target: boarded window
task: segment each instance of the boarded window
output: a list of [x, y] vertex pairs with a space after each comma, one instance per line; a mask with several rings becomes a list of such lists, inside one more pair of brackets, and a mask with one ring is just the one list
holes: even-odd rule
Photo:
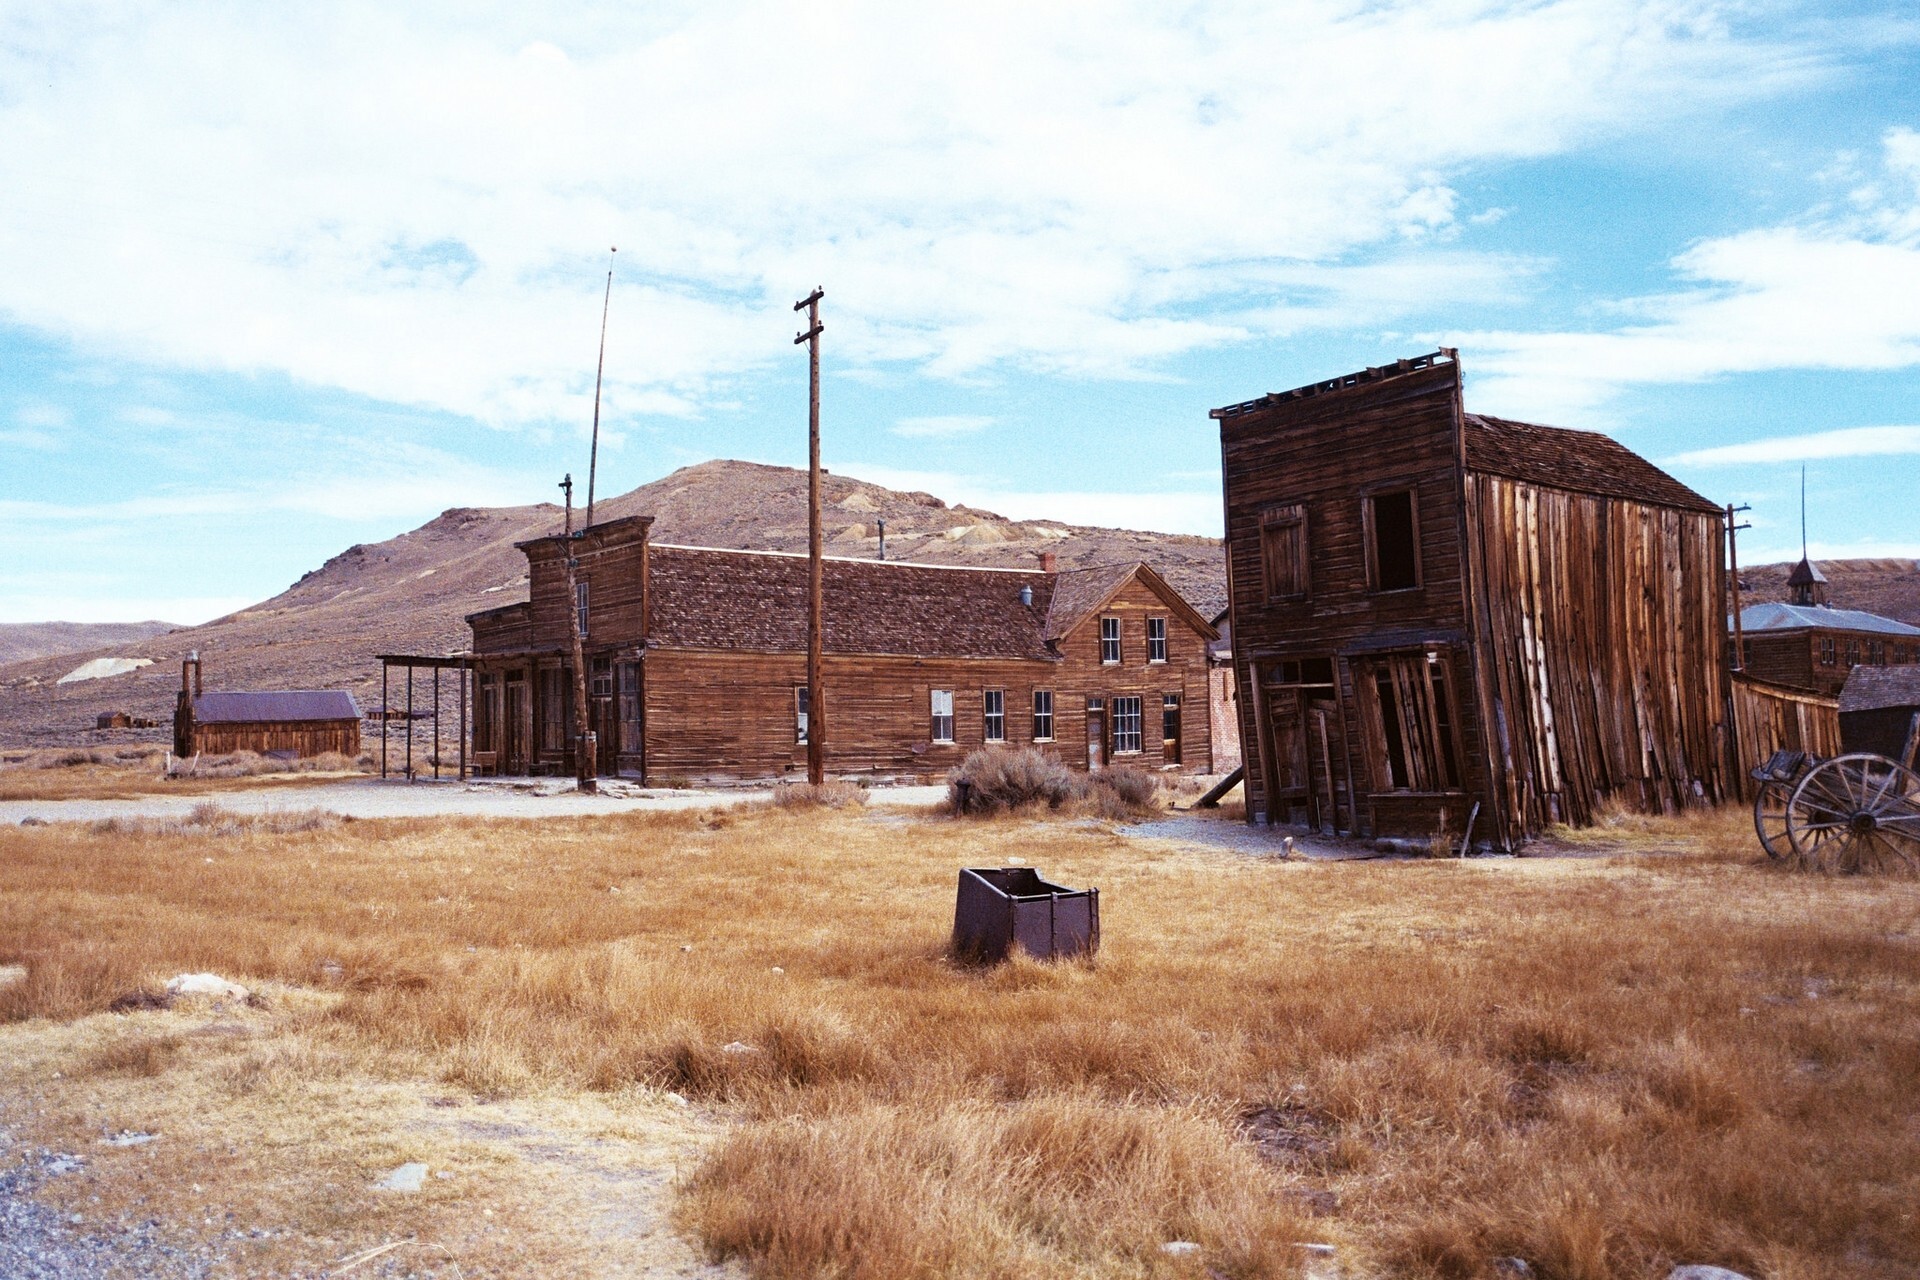
[[804, 685], [794, 687], [794, 694], [796, 730], [796, 743], [804, 744], [808, 741], [810, 701], [810, 689]]
[[1136, 753], [1142, 750], [1142, 698], [1135, 697], [1115, 697], [1112, 701], [1112, 741], [1114, 753]]
[[1262, 514], [1260, 528], [1262, 568], [1266, 597], [1270, 600], [1296, 599], [1305, 596], [1308, 590], [1306, 512], [1304, 503], [1268, 507]]
[[1167, 618], [1148, 618], [1147, 623], [1147, 654], [1149, 662], [1165, 663], [1168, 659], [1167, 636]]
[[954, 723], [953, 696], [951, 690], [930, 690], [931, 732], [932, 741], [940, 743], [951, 743], [954, 739]]
[[1048, 690], [1035, 690], [1033, 694], [1032, 736], [1034, 741], [1051, 741], [1054, 736], [1054, 716], [1053, 693]]
[[1006, 738], [1006, 722], [1003, 690], [990, 689], [983, 691], [983, 732], [985, 742], [1004, 742]]
[[1390, 655], [1374, 661], [1372, 675], [1375, 784], [1381, 790], [1441, 791], [1461, 788], [1461, 775], [1447, 665], [1441, 654]]
[[583, 638], [589, 634], [588, 618], [589, 614], [588, 599], [588, 584], [584, 582], [576, 582], [576, 598], [577, 624], [579, 633]]
[[1829, 667], [1835, 666], [1837, 661], [1836, 642], [1833, 637], [1828, 636], [1820, 638], [1820, 659], [1821, 665]]
[[1365, 527], [1369, 587], [1376, 591], [1406, 590], [1420, 585], [1416, 502], [1411, 490], [1374, 494], [1365, 499]]

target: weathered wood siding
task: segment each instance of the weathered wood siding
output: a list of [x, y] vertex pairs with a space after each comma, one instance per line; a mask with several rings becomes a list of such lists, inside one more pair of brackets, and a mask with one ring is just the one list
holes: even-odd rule
[[[1112, 756], [1113, 763], [1132, 763], [1155, 769], [1163, 763], [1162, 699], [1165, 694], [1179, 694], [1182, 702], [1182, 767], [1195, 772], [1212, 772], [1211, 705], [1207, 675], [1206, 637], [1193, 630], [1150, 588], [1136, 578], [1123, 587], [1104, 607], [1059, 641], [1062, 675], [1056, 700], [1056, 717], [1062, 709], [1060, 694], [1072, 693], [1081, 758], [1068, 761], [1083, 769], [1086, 765], [1085, 711], [1087, 697], [1102, 697], [1110, 704], [1115, 696], [1137, 696], [1143, 698], [1142, 748], [1137, 758], [1122, 754]], [[1121, 662], [1103, 665], [1100, 657], [1101, 618], [1117, 618], [1121, 626]], [[1168, 656], [1164, 663], [1148, 662], [1148, 619], [1166, 620]]]
[[1751, 801], [1756, 787], [1748, 773], [1778, 750], [1797, 750], [1824, 757], [1842, 753], [1838, 699], [1761, 682], [1735, 673], [1731, 679], [1730, 695], [1736, 744], [1735, 757], [1737, 795]]
[[331, 752], [353, 757], [358, 756], [361, 747], [360, 724], [357, 720], [333, 721], [261, 722], [223, 722], [194, 725], [192, 729], [192, 751], [216, 756], [243, 750], [261, 753], [291, 751], [304, 758]]
[[588, 623], [585, 647], [589, 653], [619, 644], [631, 644], [647, 633], [646, 602], [647, 518], [631, 518], [599, 525], [574, 540], [542, 539], [522, 544], [529, 561], [529, 647], [563, 649], [571, 645], [570, 601], [566, 589], [563, 550], [570, 549], [578, 562], [576, 579], [588, 587]]
[[[1463, 692], [1469, 669], [1457, 655], [1468, 639], [1460, 517], [1460, 412], [1455, 368], [1451, 364], [1291, 400], [1222, 420], [1222, 441], [1234, 659], [1249, 816], [1274, 814], [1283, 822], [1298, 806], [1282, 785], [1289, 767], [1299, 776], [1331, 770], [1341, 829], [1373, 830], [1369, 796], [1383, 790], [1366, 746], [1375, 734], [1356, 695], [1353, 661], [1371, 652], [1443, 652]], [[1311, 761], [1312, 735], [1302, 736], [1298, 759], [1281, 762], [1269, 714], [1278, 662], [1322, 658], [1334, 664], [1337, 718], [1327, 739], [1333, 760]], [[1412, 590], [1376, 591], [1369, 587], [1364, 520], [1368, 496], [1402, 488], [1416, 493], [1420, 580]], [[1298, 600], [1267, 599], [1259, 529], [1263, 511], [1295, 503], [1304, 507], [1310, 581]], [[1487, 787], [1478, 720], [1470, 698], [1456, 696], [1465, 793], [1483, 793]], [[1401, 798], [1395, 814], [1415, 824], [1437, 822], [1444, 807], [1453, 825], [1463, 824], [1465, 808], [1454, 797], [1434, 797], [1423, 806]]]
[[1471, 475], [1466, 488], [1476, 576], [1488, 616], [1480, 672], [1492, 698], [1505, 775], [1504, 808], [1515, 836], [1557, 820], [1586, 825], [1607, 801], [1657, 813], [1737, 793], [1726, 774], [1723, 667], [1726, 608], [1721, 524], [1710, 514], [1552, 489], [1495, 476]]

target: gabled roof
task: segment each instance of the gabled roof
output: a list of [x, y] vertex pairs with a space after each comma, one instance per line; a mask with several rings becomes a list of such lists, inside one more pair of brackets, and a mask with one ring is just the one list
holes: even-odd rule
[[[1053, 660], [1043, 627], [1053, 592], [1053, 576], [1040, 571], [951, 567], [826, 557], [822, 566], [827, 651], [936, 657], [991, 657]], [[650, 643], [657, 646], [714, 650], [803, 651], [807, 640], [808, 559], [792, 553], [738, 551], [656, 544], [649, 551]], [[1020, 603], [1021, 588], [1031, 588], [1032, 604]]]
[[1826, 584], [1828, 580], [1820, 570], [1808, 559], [1804, 557], [1794, 567], [1787, 580], [1790, 586]]
[[1598, 433], [1538, 425], [1468, 413], [1464, 415], [1466, 463], [1469, 470], [1509, 477], [1545, 486], [1660, 505], [1721, 514], [1723, 509], [1612, 439]]
[[1766, 602], [1742, 608], [1740, 618], [1742, 629], [1747, 632], [1819, 629], [1859, 631], [1901, 636], [1920, 636], [1920, 628], [1867, 612], [1822, 606], [1805, 606], [1774, 602]]
[[259, 692], [217, 692], [201, 694], [193, 700], [193, 719], [200, 724], [306, 721], [358, 720], [360, 713], [352, 694], [344, 690], [291, 690]]
[[1180, 612], [1192, 627], [1210, 640], [1218, 637], [1213, 626], [1145, 562], [1136, 561], [1060, 571], [1046, 621], [1046, 639], [1052, 643], [1063, 639], [1106, 606], [1126, 584], [1137, 577], [1174, 610]]
[[1844, 712], [1875, 710], [1890, 707], [1909, 707], [1920, 709], [1920, 665], [1898, 665], [1889, 667], [1855, 666], [1839, 694], [1839, 711]]

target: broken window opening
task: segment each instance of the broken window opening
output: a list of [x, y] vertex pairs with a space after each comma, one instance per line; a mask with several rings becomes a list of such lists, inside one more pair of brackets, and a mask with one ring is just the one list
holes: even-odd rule
[[1419, 586], [1419, 552], [1414, 495], [1410, 489], [1372, 495], [1366, 500], [1367, 512], [1368, 555], [1371, 589], [1377, 591], [1407, 590]]

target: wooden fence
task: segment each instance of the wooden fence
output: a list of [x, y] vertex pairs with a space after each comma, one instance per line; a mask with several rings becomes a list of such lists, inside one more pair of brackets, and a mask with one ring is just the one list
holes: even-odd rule
[[1833, 756], [1841, 753], [1837, 698], [1781, 687], [1735, 673], [1731, 679], [1731, 700], [1737, 765], [1743, 797], [1752, 799], [1755, 785], [1747, 773], [1777, 750], [1794, 749], [1820, 756]]

